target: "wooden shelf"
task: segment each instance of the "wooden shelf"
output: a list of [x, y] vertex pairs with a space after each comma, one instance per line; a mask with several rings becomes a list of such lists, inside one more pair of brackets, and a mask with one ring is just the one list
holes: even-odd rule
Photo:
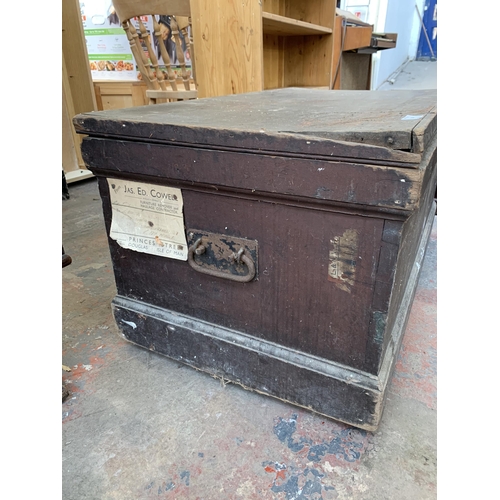
[[335, 2], [331, 0], [250, 0], [231, 2], [227, 0], [190, 0], [199, 97], [210, 97], [294, 86], [319, 87], [330, 88], [332, 77], [333, 47], [335, 16]]
[[283, 16], [266, 12], [262, 12], [263, 32], [267, 34], [283, 36], [319, 35], [326, 34], [330, 34], [334, 31], [330, 28], [306, 22], [301, 21]]

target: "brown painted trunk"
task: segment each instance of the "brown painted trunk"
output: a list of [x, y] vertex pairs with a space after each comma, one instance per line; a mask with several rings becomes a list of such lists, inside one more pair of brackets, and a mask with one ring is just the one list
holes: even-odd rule
[[74, 119], [75, 127], [86, 136], [81, 149], [87, 167], [98, 177], [117, 288], [113, 306], [116, 321], [125, 339], [227, 380], [365, 429], [373, 430], [379, 425], [387, 386], [403, 335], [433, 219], [436, 182], [436, 95], [435, 91], [407, 92], [332, 91], [286, 89], [80, 115]]

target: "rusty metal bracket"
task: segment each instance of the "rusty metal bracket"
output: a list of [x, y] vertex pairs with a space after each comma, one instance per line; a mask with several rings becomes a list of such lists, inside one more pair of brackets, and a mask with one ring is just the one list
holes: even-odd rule
[[188, 262], [191, 267], [198, 272], [212, 276], [242, 283], [250, 282], [256, 277], [257, 245], [256, 241], [219, 234], [188, 230], [188, 241], [190, 245], [188, 252]]

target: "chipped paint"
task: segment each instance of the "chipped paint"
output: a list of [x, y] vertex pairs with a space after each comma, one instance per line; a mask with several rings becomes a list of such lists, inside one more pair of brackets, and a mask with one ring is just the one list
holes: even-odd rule
[[[195, 467], [193, 471], [187, 469], [181, 470], [174, 466], [169, 468], [169, 475], [165, 478], [158, 478], [150, 481], [142, 488], [148, 498], [161, 496], [161, 498], [191, 498], [190, 493], [192, 471], [196, 477], [200, 476], [201, 469]], [[174, 495], [173, 497], [170, 496], [164, 497], [166, 493]], [[140, 499], [144, 496], [140, 495]]]
[[[370, 433], [339, 422], [328, 422], [329, 426], [323, 431], [317, 433], [317, 436], [311, 434], [298, 420], [298, 414], [293, 414], [291, 418], [287, 419], [278, 418], [273, 429], [273, 431], [280, 441], [286, 442], [287, 446], [291, 451], [298, 452], [302, 451], [309, 461], [309, 466], [321, 461], [324, 456], [331, 455], [328, 465], [330, 468], [332, 461], [336, 464], [343, 462], [347, 462], [351, 463], [359, 460], [367, 445], [367, 440]], [[326, 440], [324, 435], [328, 435]]]
[[373, 311], [373, 319], [375, 326], [375, 334], [374, 339], [377, 344], [382, 344], [384, 339], [384, 335], [386, 330], [387, 314], [379, 311]]
[[280, 479], [285, 481], [287, 465], [283, 463], [274, 462], [276, 463], [274, 463], [268, 462], [268, 466], [267, 464], [264, 469], [266, 473], [271, 473], [275, 474], [275, 477], [274, 482], [275, 482]]
[[180, 479], [183, 480], [186, 486], [189, 486], [190, 478], [190, 472], [187, 470], [185, 470], [180, 473]]
[[[362, 456], [368, 449], [371, 434], [359, 429], [355, 429], [345, 424], [328, 422], [331, 428], [323, 428], [323, 432], [312, 435], [307, 425], [299, 425], [299, 417], [297, 413], [293, 413], [289, 418], [278, 417], [273, 428], [274, 434], [293, 454], [287, 463], [266, 461], [262, 463], [265, 473], [274, 475], [270, 488], [273, 493], [282, 493], [287, 500], [317, 498], [334, 498], [336, 494], [336, 486], [331, 483], [334, 467], [353, 467], [360, 463]], [[295, 455], [296, 459], [291, 458]]]
[[134, 329], [138, 328], [137, 327], [136, 323], [131, 321], [127, 321], [122, 319], [121, 321], [126, 324], [130, 326]]
[[349, 229], [344, 232], [342, 236], [335, 236], [330, 242], [328, 273], [328, 280], [333, 282], [340, 289], [350, 293], [355, 281], [356, 267], [356, 262], [358, 259], [358, 242], [359, 238], [357, 230]]
[[307, 467], [303, 469], [294, 465], [278, 464], [279, 470], [275, 470], [272, 462], [265, 462], [261, 465], [265, 466], [265, 472], [277, 474], [269, 488], [274, 494], [284, 493], [284, 497], [278, 497], [288, 500], [326, 498], [321, 495], [328, 491], [335, 490], [335, 487], [329, 484], [323, 484], [323, 480], [326, 476], [319, 469], [312, 467]]

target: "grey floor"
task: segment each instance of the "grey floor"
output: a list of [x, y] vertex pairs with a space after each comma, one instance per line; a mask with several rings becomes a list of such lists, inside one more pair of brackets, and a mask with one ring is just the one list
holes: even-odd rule
[[[71, 394], [62, 405], [62, 488], [64, 500], [160, 499], [263, 499], [428, 500], [437, 497], [436, 378], [436, 298], [437, 216], [431, 235], [402, 349], [397, 364], [381, 426], [376, 433], [361, 431], [271, 398], [244, 390], [231, 384], [222, 385], [218, 380], [156, 354], [130, 344], [120, 337], [112, 316], [110, 302], [116, 292], [99, 197], [95, 178], [70, 184], [70, 199], [62, 202], [62, 241], [73, 262], [62, 270], [62, 362], [70, 371], [62, 371], [62, 378]], [[407, 65], [388, 90], [399, 88], [436, 88], [436, 62], [414, 62]]]
[[397, 75], [394, 80], [384, 82], [377, 90], [417, 89], [421, 90], [426, 89], [437, 89], [437, 61], [413, 61], [405, 65]]

